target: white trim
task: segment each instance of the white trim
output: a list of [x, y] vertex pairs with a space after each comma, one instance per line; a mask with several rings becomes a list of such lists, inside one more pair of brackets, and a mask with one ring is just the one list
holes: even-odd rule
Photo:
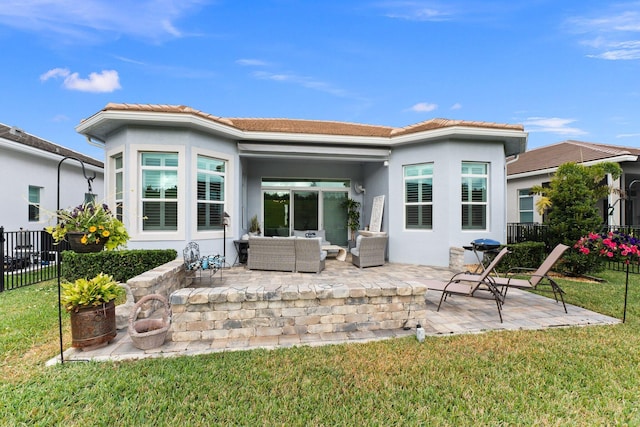
[[[402, 173], [402, 198], [403, 220], [403, 231], [406, 232], [425, 232], [423, 231], [433, 232], [434, 228], [435, 206], [435, 199], [436, 199], [434, 183], [435, 171], [435, 161], [429, 161], [425, 162], [405, 164], [401, 165]], [[411, 202], [410, 204], [406, 201], [407, 197], [406, 188], [407, 178], [415, 179], [418, 178], [424, 178], [427, 177], [431, 177], [432, 195], [431, 202]], [[407, 228], [407, 205], [416, 206], [431, 206], [431, 228]], [[429, 164], [432, 165], [432, 171], [430, 175], [423, 175], [407, 177], [405, 174], [407, 167], [425, 165]]]
[[[232, 126], [191, 113], [172, 113], [152, 111], [136, 111], [104, 110], [83, 121], [75, 128], [78, 133], [101, 140], [100, 135], [105, 134], [121, 126], [141, 124], [163, 126], [171, 126], [186, 125], [206, 132], [218, 134], [240, 141], [244, 140], [304, 142], [344, 144], [348, 145], [395, 146], [431, 140], [437, 140], [454, 136], [462, 136], [468, 139], [495, 140], [502, 140], [505, 144], [518, 143], [523, 152], [525, 148], [528, 133], [522, 130], [495, 128], [487, 128], [459, 125], [408, 133], [396, 137], [392, 133], [389, 137], [316, 134], [255, 131], [243, 131]], [[396, 132], [404, 132], [406, 129], [397, 129]], [[224, 121], [224, 117], [218, 119]]]
[[389, 160], [390, 154], [390, 150], [385, 148], [371, 148], [329, 147], [318, 145], [295, 145], [273, 144], [260, 144], [239, 142], [237, 146], [239, 151], [240, 156], [248, 157], [253, 156], [262, 157], [280, 157], [284, 155], [288, 157], [298, 157], [320, 159], [351, 158], [363, 161], [369, 159], [373, 161], [380, 161]]
[[[492, 196], [491, 183], [491, 161], [469, 160], [462, 160], [460, 163], [460, 196], [459, 203], [461, 215], [459, 225], [461, 232], [486, 232], [491, 231], [491, 200]], [[462, 201], [462, 182], [463, 178], [473, 178], [475, 177], [484, 177], [486, 180], [486, 189], [487, 193], [485, 202], [481, 203], [474, 203], [472, 199], [466, 203]], [[464, 228], [462, 222], [465, 218], [462, 218], [462, 205], [473, 206], [486, 206], [485, 217], [485, 228]], [[482, 164], [486, 165], [486, 173], [482, 175], [470, 174], [462, 174], [462, 166], [464, 163], [473, 164]]]
[[193, 239], [222, 239], [224, 235], [224, 230], [219, 231], [215, 230], [198, 231], [197, 226], [197, 176], [198, 172], [197, 165], [197, 157], [200, 155], [222, 160], [226, 162], [224, 192], [225, 190], [224, 211], [228, 213], [230, 217], [230, 222], [226, 230], [226, 235], [227, 239], [234, 236], [234, 224], [239, 224], [240, 218], [236, 215], [235, 208], [235, 164], [233, 156], [223, 153], [198, 147], [191, 147], [191, 172], [189, 176], [191, 183], [190, 187], [192, 190], [188, 198], [191, 208], [191, 226], [190, 233]]
[[[128, 217], [131, 226], [129, 233], [132, 241], [141, 241], [186, 240], [185, 233], [185, 228], [186, 218], [184, 218], [187, 191], [185, 174], [186, 164], [186, 148], [182, 145], [163, 145], [141, 144], [132, 144], [129, 146], [128, 167], [129, 174], [135, 173], [135, 177], [131, 175], [128, 177], [131, 183], [131, 191], [128, 198], [126, 195], [125, 198], [128, 202], [130, 210]], [[178, 192], [178, 205], [177, 210], [178, 214], [177, 231], [143, 231], [142, 223], [143, 219], [140, 211], [142, 200], [140, 188], [141, 184], [141, 176], [140, 155], [143, 152], [174, 152], [178, 153], [178, 166], [177, 170]]]
[[[106, 193], [104, 196], [105, 201], [110, 207], [115, 206], [115, 184], [113, 181], [113, 170], [112, 163], [113, 157], [119, 154], [122, 155], [123, 163], [123, 170], [125, 174], [128, 172], [125, 167], [128, 156], [125, 145], [119, 145], [114, 147], [105, 153], [105, 163], [104, 186]], [[123, 202], [125, 203], [129, 202], [126, 196], [128, 192], [125, 189], [126, 176], [123, 176]], [[126, 212], [122, 214], [126, 219]]]

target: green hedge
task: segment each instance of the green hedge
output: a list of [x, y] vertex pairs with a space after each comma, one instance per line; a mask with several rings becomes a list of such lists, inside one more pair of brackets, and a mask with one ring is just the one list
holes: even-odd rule
[[116, 281], [124, 283], [129, 279], [168, 262], [175, 260], [177, 256], [177, 251], [172, 249], [164, 249], [162, 250], [137, 250], [105, 251], [94, 253], [78, 253], [71, 251], [62, 251], [62, 277], [71, 282], [79, 278], [91, 278], [102, 272], [113, 276]]
[[507, 245], [511, 253], [505, 256], [497, 266], [497, 270], [500, 272], [505, 272], [514, 267], [530, 268], [537, 269], [543, 262], [547, 255], [545, 243], [541, 242], [525, 242], [521, 243], [511, 244]]

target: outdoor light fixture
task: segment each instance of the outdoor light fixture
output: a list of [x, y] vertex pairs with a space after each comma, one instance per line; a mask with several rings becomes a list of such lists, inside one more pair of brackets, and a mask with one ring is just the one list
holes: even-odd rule
[[224, 213], [223, 211], [223, 222], [222, 220], [223, 228], [223, 257], [225, 264], [226, 262], [226, 229], [229, 224], [230, 220], [230, 218], [229, 214], [225, 211]]

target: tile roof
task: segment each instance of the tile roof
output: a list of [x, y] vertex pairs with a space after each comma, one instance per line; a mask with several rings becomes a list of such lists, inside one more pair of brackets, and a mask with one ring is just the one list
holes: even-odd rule
[[640, 156], [640, 149], [635, 148], [571, 140], [567, 140], [559, 143], [534, 149], [520, 154], [517, 160], [508, 164], [507, 169], [507, 175], [511, 175], [548, 169], [557, 167], [564, 163], [571, 162], [581, 163], [601, 160], [601, 161], [627, 155]]
[[456, 126], [524, 131], [523, 125], [503, 124], [487, 122], [439, 119], [432, 119], [402, 128], [344, 122], [279, 118], [225, 118], [205, 113], [187, 106], [158, 104], [133, 104], [109, 103], [102, 111], [131, 111], [167, 113], [181, 113], [194, 115], [244, 131], [265, 132], [273, 132], [353, 136], [376, 137], [390, 137]]
[[40, 138], [18, 129], [0, 123], [0, 137], [10, 141], [60, 156], [61, 158], [69, 156], [77, 158], [83, 161], [84, 163], [93, 165], [101, 168], [105, 168], [103, 162], [72, 150]]

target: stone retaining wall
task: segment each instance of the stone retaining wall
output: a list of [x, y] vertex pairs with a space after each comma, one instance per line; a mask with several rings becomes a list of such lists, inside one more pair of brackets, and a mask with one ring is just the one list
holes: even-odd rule
[[258, 336], [272, 336], [294, 334], [319, 334], [329, 332], [350, 332], [383, 329], [396, 329], [422, 322], [426, 319], [425, 286], [400, 282], [398, 283], [303, 285], [280, 286], [273, 289], [263, 286], [204, 288], [183, 288], [171, 293], [170, 300], [173, 316], [169, 336], [172, 341], [194, 341], [227, 338], [248, 338]]
[[[192, 279], [185, 272], [183, 259], [176, 259], [132, 278], [127, 281], [127, 284], [130, 288], [136, 302], [146, 295], [153, 294], [159, 294], [169, 299], [171, 294], [175, 291], [189, 285]], [[148, 309], [143, 308], [137, 317], [142, 318], [149, 316]]]

